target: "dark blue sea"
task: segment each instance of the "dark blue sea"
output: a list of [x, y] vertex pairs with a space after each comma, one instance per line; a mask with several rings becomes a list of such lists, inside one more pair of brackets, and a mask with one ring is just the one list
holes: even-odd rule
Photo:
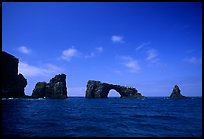
[[96, 99], [92, 99], [76, 97], [71, 97], [67, 99], [2, 99], [2, 135], [5, 137], [79, 137], [152, 137], [202, 137], [202, 97], [192, 97], [188, 99], [175, 100], [169, 99], [166, 97], [150, 97], [143, 99], [124, 99], [118, 98]]

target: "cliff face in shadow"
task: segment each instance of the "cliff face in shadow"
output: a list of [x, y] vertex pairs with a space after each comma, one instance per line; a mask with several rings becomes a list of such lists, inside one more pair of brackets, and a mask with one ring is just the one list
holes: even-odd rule
[[9, 54], [6, 52], [2, 51], [1, 54], [2, 61], [1, 79], [1, 98], [8, 98], [12, 97], [14, 98], [25, 97], [24, 88], [26, 87], [27, 83], [27, 81], [21, 73], [19, 75], [18, 72], [18, 66], [19, 60], [15, 57], [13, 55]]

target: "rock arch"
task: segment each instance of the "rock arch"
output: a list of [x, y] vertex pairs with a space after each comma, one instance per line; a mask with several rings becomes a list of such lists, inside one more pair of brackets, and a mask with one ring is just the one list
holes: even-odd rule
[[121, 95], [114, 89], [110, 89], [110, 90], [107, 97], [110, 98], [108, 97], [112, 98], [110, 97], [119, 98]]
[[107, 98], [109, 91], [112, 89], [116, 90], [119, 94], [120, 94], [121, 98], [127, 97], [132, 98], [144, 98], [144, 96], [143, 96], [139, 93], [138, 92], [135, 88], [123, 86], [110, 84], [106, 83], [101, 83], [103, 82], [93, 80], [89, 80], [87, 84], [86, 96], [84, 97], [89, 98]]

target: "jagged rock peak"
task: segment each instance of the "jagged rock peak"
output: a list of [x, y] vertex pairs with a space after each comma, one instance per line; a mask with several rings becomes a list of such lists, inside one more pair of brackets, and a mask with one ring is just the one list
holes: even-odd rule
[[175, 85], [172, 92], [170, 96], [170, 98], [177, 99], [186, 98], [186, 97], [182, 95], [180, 90], [178, 86], [179, 85]]

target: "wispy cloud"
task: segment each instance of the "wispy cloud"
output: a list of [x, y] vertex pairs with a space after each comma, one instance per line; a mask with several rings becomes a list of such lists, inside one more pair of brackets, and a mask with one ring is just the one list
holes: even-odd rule
[[93, 52], [89, 53], [91, 54], [85, 55], [85, 58], [90, 58], [95, 56], [95, 53]]
[[60, 74], [60, 73], [64, 72], [64, 70], [55, 65], [51, 64], [46, 64], [39, 67], [40, 66], [36, 66], [28, 64], [24, 62], [21, 62], [20, 60], [19, 64], [18, 71], [24, 75], [28, 77], [39, 76], [48, 76], [56, 74]]
[[115, 35], [114, 34], [111, 38], [112, 42], [117, 43], [124, 43], [123, 36]]
[[61, 57], [63, 59], [68, 61], [72, 60], [70, 59], [74, 57], [78, 54], [78, 50], [72, 47], [73, 48], [71, 48], [64, 50], [63, 51]]
[[18, 48], [18, 51], [25, 54], [28, 54], [32, 51], [30, 50], [26, 47], [26, 46], [22, 46]]
[[202, 63], [202, 59], [197, 57], [189, 57], [191, 58], [186, 58], [183, 60], [191, 64], [201, 64]]
[[146, 60], [154, 63], [158, 61], [159, 59], [158, 58], [158, 54], [156, 49], [151, 49], [147, 50], [147, 55]]
[[176, 29], [181, 30], [185, 30], [190, 28], [192, 27], [188, 24], [175, 24], [172, 26]]
[[87, 55], [85, 55], [85, 58], [91, 58], [95, 56], [100, 53], [102, 53], [104, 49], [102, 48], [104, 47], [96, 47], [94, 51]]
[[143, 42], [141, 45], [137, 46], [135, 50], [137, 51], [141, 49], [145, 46], [149, 45], [151, 43], [149, 42]]
[[97, 47], [95, 48], [98, 52], [102, 53], [100, 52], [103, 52], [103, 47]]
[[127, 67], [130, 72], [138, 72], [136, 71], [140, 70], [140, 65], [139, 67], [138, 61], [128, 56], [122, 56], [121, 58], [123, 61], [124, 66]]
[[195, 50], [195, 49], [189, 49], [184, 52], [187, 54], [191, 54], [196, 51]]
[[121, 74], [122, 72], [119, 70], [113, 70], [113, 73], [117, 74]]

